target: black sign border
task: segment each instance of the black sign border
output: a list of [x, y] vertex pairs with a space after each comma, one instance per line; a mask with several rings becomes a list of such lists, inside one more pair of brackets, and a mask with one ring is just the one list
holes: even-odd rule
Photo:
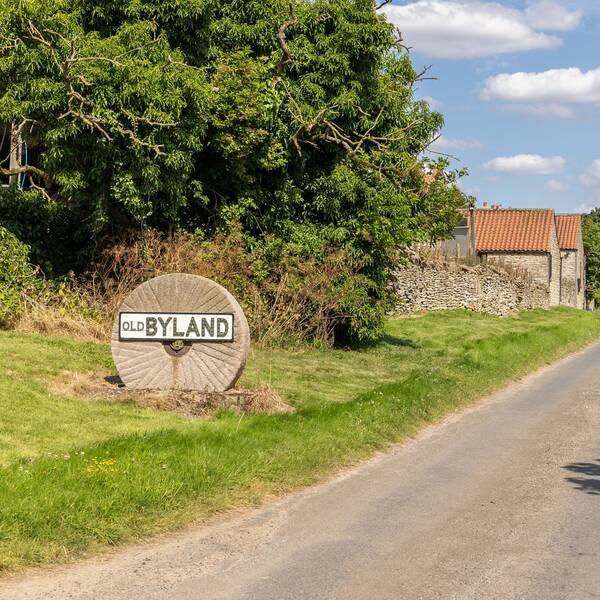
[[[118, 330], [119, 336], [118, 338], [120, 342], [142, 342], [165, 343], [171, 343], [175, 341], [186, 341], [193, 344], [204, 343], [214, 344], [233, 343], [235, 340], [235, 313], [213, 313], [191, 312], [185, 312], [137, 311], [125, 311], [119, 313], [119, 323]], [[155, 339], [146, 337], [142, 338], [122, 338], [121, 333], [122, 315], [189, 315], [196, 316], [196, 315], [213, 317], [224, 316], [232, 316], [232, 326], [231, 339], [223, 340], [192, 340], [184, 338], [169, 338]]]

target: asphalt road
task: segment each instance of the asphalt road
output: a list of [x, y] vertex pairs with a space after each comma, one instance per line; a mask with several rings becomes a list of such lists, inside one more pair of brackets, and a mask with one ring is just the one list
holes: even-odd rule
[[518, 599], [579, 599], [600, 597], [600, 345], [596, 345], [513, 386], [469, 410], [425, 431], [416, 439], [327, 483], [247, 514], [65, 568], [20, 576], [0, 584], [1, 599], [204, 600], [289, 600]]

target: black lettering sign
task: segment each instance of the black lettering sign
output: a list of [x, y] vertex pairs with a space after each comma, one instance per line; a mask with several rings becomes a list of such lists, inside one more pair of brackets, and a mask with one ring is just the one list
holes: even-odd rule
[[162, 335], [166, 337], [167, 335], [167, 327], [172, 320], [172, 317], [168, 317], [165, 321], [162, 317], [158, 317], [158, 321], [161, 325], [162, 329]]
[[177, 329], [177, 317], [174, 317], [173, 320], [173, 336], [176, 337], [180, 338], [185, 336], [185, 333], [183, 332], [179, 332]]
[[154, 317], [146, 317], [146, 331], [147, 335], [151, 336], [155, 336], [157, 333], [157, 319]]
[[193, 342], [221, 342], [234, 340], [234, 315], [226, 313], [188, 313], [180, 312], [168, 313], [164, 312], [128, 313], [119, 313], [119, 336], [120, 340], [142, 341], [146, 340], [154, 342], [161, 341], [170, 343], [176, 340], [189, 340]]
[[227, 338], [229, 333], [229, 323], [227, 319], [220, 316], [217, 320], [217, 338]]
[[215, 326], [214, 317], [209, 320], [203, 317], [201, 320], [202, 337], [206, 337], [206, 331], [213, 338], [215, 334]]
[[186, 334], [186, 338], [187, 336], [189, 338], [191, 333], [193, 332], [194, 333], [196, 337], [200, 337], [200, 333], [195, 319], [193, 316], [190, 319], [190, 320]]

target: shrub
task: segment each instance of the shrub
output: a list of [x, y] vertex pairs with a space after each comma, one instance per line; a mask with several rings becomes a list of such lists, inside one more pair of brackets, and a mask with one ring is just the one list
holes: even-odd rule
[[64, 274], [71, 270], [81, 270], [88, 263], [93, 247], [96, 242], [80, 208], [72, 202], [62, 201], [50, 201], [37, 191], [20, 192], [15, 185], [8, 188], [0, 188], [0, 223], [30, 247], [29, 257], [32, 263], [39, 266], [49, 278]]
[[0, 325], [4, 326], [15, 322], [22, 314], [24, 298], [24, 294], [33, 291], [36, 286], [36, 273], [34, 269], [29, 263], [29, 247], [18, 240], [16, 236], [3, 227], [0, 227]]
[[80, 326], [82, 318], [92, 322], [92, 337], [109, 337], [114, 316], [125, 297], [139, 284], [161, 274], [183, 272], [205, 276], [222, 284], [236, 296], [247, 315], [253, 339], [274, 342], [316, 341], [330, 346], [336, 339], [347, 343], [372, 341], [380, 334], [384, 313], [381, 302], [377, 303], [371, 299], [371, 281], [360, 274], [360, 264], [345, 250], [328, 248], [311, 255], [275, 239], [265, 239], [262, 243], [250, 245], [238, 229], [226, 234], [221, 234], [208, 241], [197, 235], [182, 233], [169, 237], [150, 230], [142, 238], [116, 244], [107, 249], [89, 272], [81, 277], [66, 279], [46, 287], [43, 302], [28, 313], [27, 328], [47, 332], [56, 329], [73, 333], [91, 328]]

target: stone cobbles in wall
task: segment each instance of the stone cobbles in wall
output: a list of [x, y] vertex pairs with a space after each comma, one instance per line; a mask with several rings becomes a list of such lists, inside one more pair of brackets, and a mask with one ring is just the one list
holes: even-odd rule
[[550, 304], [550, 300], [548, 287], [514, 273], [508, 272], [497, 266], [478, 264], [470, 265], [455, 261], [438, 258], [426, 258], [413, 256], [408, 264], [396, 272], [394, 287], [398, 301], [396, 313], [409, 313], [463, 308], [499, 316], [506, 316], [522, 310], [534, 308], [547, 308]]

